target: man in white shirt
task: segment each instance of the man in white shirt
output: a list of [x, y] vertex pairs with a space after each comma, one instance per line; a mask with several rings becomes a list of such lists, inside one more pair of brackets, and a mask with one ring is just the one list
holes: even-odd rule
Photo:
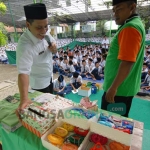
[[[46, 7], [45, 5], [40, 3], [35, 3], [37, 4], [32, 4], [24, 6], [24, 8], [26, 19], [27, 31], [23, 34], [19, 40], [17, 50], [17, 58], [18, 80], [18, 85], [20, 93], [20, 104], [18, 110], [22, 109], [31, 103], [31, 101], [28, 97], [28, 93], [29, 83], [31, 87], [31, 88], [45, 93], [52, 93], [53, 91], [52, 76], [53, 67], [52, 60], [52, 53], [57, 53], [57, 49], [56, 46], [55, 41], [47, 31], [48, 31], [48, 23]], [[45, 35], [50, 38], [50, 42], [45, 40]]]
[[105, 35], [102, 41], [102, 48], [106, 49], [108, 52], [109, 44], [109, 40]]

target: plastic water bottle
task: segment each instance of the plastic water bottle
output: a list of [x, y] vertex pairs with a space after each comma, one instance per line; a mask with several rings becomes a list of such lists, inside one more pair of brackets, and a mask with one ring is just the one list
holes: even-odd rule
[[91, 91], [92, 94], [96, 94], [97, 92], [97, 87], [96, 86], [92, 86]]

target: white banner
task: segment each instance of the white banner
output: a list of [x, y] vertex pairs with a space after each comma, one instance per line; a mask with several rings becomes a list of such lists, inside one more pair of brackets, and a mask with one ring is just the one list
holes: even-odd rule
[[85, 33], [91, 32], [91, 25], [86, 25], [82, 26], [82, 32]]
[[78, 30], [80, 30], [80, 22], [78, 22], [75, 24], [75, 28], [76, 32]]
[[91, 31], [96, 31], [96, 21], [90, 21], [86, 23], [88, 24], [86, 25], [91, 25]]

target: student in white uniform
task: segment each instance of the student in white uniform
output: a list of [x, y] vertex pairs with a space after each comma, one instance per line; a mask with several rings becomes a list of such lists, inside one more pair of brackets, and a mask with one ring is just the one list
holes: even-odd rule
[[75, 69], [72, 61], [70, 59], [69, 64], [69, 70], [68, 74], [65, 75], [68, 76], [69, 79], [73, 74], [75, 71]]
[[147, 74], [149, 69], [147, 63], [143, 63], [143, 65], [141, 77], [141, 81], [145, 81], [144, 80]]
[[64, 62], [62, 66], [62, 69], [60, 69], [60, 73], [64, 74], [62, 75], [67, 75], [69, 73], [69, 69], [70, 67], [68, 63], [68, 59], [66, 58], [64, 58]]
[[79, 51], [77, 51], [77, 56], [76, 57], [78, 65], [79, 65], [82, 60], [82, 57]]
[[[52, 76], [53, 71], [52, 56], [53, 53], [57, 53], [57, 49], [56, 46], [55, 41], [47, 31], [48, 31], [48, 23], [46, 7], [45, 5], [40, 3], [35, 3], [37, 4], [32, 4], [24, 6], [25, 15], [26, 17], [26, 24], [28, 29], [23, 34], [19, 40], [16, 53], [17, 55], [17, 59], [18, 79], [18, 83], [20, 94], [20, 99], [21, 101], [18, 110], [22, 109], [31, 103], [31, 101], [28, 97], [28, 89], [30, 84], [31, 88], [46, 93], [52, 93], [53, 91]], [[49, 38], [50, 38], [51, 44], [50, 46], [47, 41], [46, 42], [45, 37], [46, 33]]]
[[95, 64], [95, 68], [92, 70], [91, 75], [93, 80], [101, 80], [102, 76], [101, 78], [102, 68], [103, 67], [99, 66], [99, 62], [96, 62]]
[[90, 58], [89, 57], [88, 62], [89, 71], [91, 74], [91, 72], [95, 66], [92, 59]]
[[87, 76], [90, 71], [89, 67], [86, 65], [86, 61], [84, 60], [82, 60], [81, 74], [80, 74], [82, 77], [83, 78]]
[[59, 67], [62, 67], [64, 63], [63, 61], [63, 57], [61, 57], [59, 58], [60, 64], [59, 62]]
[[72, 56], [70, 56], [69, 59], [69, 61], [72, 61], [75, 69], [77, 71], [79, 68], [77, 61], [77, 59]]
[[97, 63], [97, 59], [94, 53], [92, 56], [93, 61], [94, 65], [96, 61]]
[[61, 75], [56, 79], [55, 79], [53, 83], [53, 87], [54, 93], [60, 95], [60, 96], [64, 96], [65, 91], [66, 83], [63, 76]]
[[144, 80], [141, 84], [141, 88], [149, 85], [150, 81], [150, 69], [149, 69], [147, 74]]
[[100, 63], [100, 65], [103, 69], [105, 67], [106, 59], [107, 55], [103, 54], [105, 55], [102, 55], [102, 59]]
[[102, 48], [104, 48], [107, 52], [109, 48], [109, 40], [105, 35], [102, 41]]
[[82, 82], [82, 77], [78, 74], [80, 73], [75, 72], [72, 77], [71, 76], [70, 83], [72, 88], [76, 93], [76, 89], [77, 89], [81, 86]]

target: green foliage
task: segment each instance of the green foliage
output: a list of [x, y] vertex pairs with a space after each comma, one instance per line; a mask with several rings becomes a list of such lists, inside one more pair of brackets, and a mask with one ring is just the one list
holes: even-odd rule
[[150, 11], [150, 7], [148, 6], [142, 6], [144, 1], [138, 1], [137, 10], [137, 12], [141, 18], [146, 31], [149, 29], [150, 24], [149, 19], [150, 21], [150, 15], [149, 17]]
[[[7, 35], [6, 37], [7, 31], [5, 29], [4, 24], [0, 22], [0, 46], [3, 46], [7, 44]], [[7, 9], [6, 5], [2, 2], [0, 0], [0, 15], [4, 15], [6, 13]]]
[[5, 34], [6, 36], [7, 32], [5, 28], [5, 26], [1, 21], [0, 24], [0, 31], [4, 34]]
[[106, 22], [106, 20], [99, 20], [98, 22], [97, 20], [96, 28], [97, 34], [100, 36], [105, 35], [106, 31], [104, 27], [104, 25]]
[[7, 36], [5, 35], [0, 31], [0, 46], [3, 46], [7, 44]]
[[0, 2], [0, 14], [4, 15], [6, 13], [7, 9], [6, 5], [2, 2]]
[[146, 31], [149, 29], [149, 21], [150, 17], [148, 16], [149, 17], [144, 17], [142, 18], [142, 22], [144, 26]]
[[91, 5], [91, 0], [88, 0], [88, 5]]
[[112, 6], [112, 1], [107, 1], [106, 3], [104, 0], [102, 4], [97, 4], [100, 6], [101, 6], [105, 5], [107, 8], [107, 9], [111, 8], [109, 7]]
[[6, 31], [3, 23], [1, 21], [0, 24], [0, 46], [6, 45], [7, 41], [7, 37], [6, 34], [7, 36], [7, 31]]

